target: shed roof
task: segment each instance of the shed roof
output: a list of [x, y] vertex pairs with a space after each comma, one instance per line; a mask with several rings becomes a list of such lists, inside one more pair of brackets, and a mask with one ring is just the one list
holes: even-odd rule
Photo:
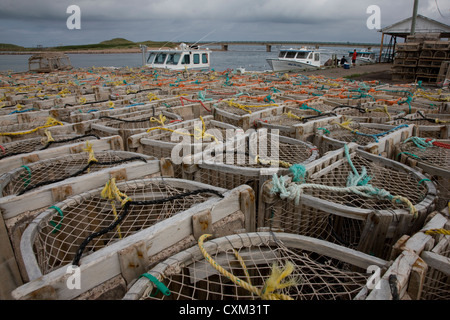
[[[426, 17], [422, 15], [418, 14], [416, 18], [416, 22], [415, 33], [440, 33], [442, 38], [450, 38], [450, 26], [432, 19]], [[411, 27], [412, 17], [410, 17], [405, 19], [386, 27], [379, 30], [379, 32], [390, 35], [402, 37], [407, 37], [411, 32]]]

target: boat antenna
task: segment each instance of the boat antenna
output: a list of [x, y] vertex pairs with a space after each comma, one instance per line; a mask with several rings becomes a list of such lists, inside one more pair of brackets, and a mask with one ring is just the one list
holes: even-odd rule
[[216, 31], [216, 29], [213, 30], [207, 34], [199, 40], [190, 46], [194, 46], [195, 45], [202, 40], [208, 36]]
[[173, 42], [175, 39], [180, 37], [186, 33], [186, 31], [178, 35], [169, 41], [168, 41], [158, 49], [160, 50], [166, 45], [169, 43], [173, 43]]

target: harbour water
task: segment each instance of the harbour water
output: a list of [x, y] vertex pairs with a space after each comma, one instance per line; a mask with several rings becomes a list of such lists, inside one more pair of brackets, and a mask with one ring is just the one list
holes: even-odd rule
[[[277, 57], [280, 47], [273, 46], [271, 52], [266, 52], [266, 46], [250, 46], [237, 45], [230, 46], [228, 51], [213, 51], [211, 55], [211, 68], [217, 71], [222, 71], [228, 69], [244, 68], [249, 71], [263, 71], [271, 69], [265, 59]], [[68, 54], [72, 64], [75, 68], [104, 67], [138, 67], [142, 65], [142, 53], [120, 53], [118, 54]], [[22, 72], [28, 70], [28, 58], [32, 55], [24, 55], [0, 55], [0, 71], [5, 71]], [[350, 48], [333, 48], [321, 48], [321, 63], [324, 64], [327, 60], [331, 58], [333, 53], [337, 54], [339, 60], [343, 55], [347, 55]], [[210, 49], [216, 49], [212, 45]]]

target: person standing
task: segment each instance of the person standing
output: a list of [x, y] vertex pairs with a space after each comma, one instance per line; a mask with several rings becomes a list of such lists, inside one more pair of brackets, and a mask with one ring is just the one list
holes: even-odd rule
[[357, 52], [355, 48], [352, 56], [352, 63], [354, 67], [356, 64]]

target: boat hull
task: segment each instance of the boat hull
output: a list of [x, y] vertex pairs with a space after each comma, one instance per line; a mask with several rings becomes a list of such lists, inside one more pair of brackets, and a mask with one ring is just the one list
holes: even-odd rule
[[272, 70], [276, 72], [285, 71], [297, 71], [312, 70], [317, 69], [320, 67], [314, 65], [297, 61], [291, 60], [270, 59], [266, 59], [268, 63]]

